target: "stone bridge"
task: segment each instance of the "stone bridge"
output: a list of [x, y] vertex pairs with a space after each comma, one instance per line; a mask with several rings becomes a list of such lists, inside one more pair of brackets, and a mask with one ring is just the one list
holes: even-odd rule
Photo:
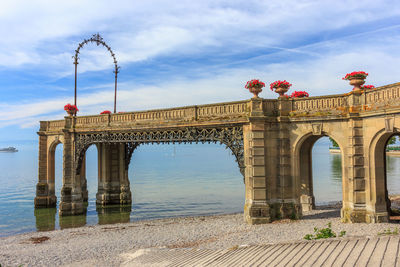
[[236, 157], [239, 171], [243, 174], [245, 186], [244, 218], [250, 224], [265, 223], [282, 218], [299, 218], [306, 211], [314, 208], [312, 172], [312, 146], [321, 136], [330, 136], [340, 145], [342, 157], [342, 179], [343, 205], [341, 212], [343, 222], [388, 222], [390, 211], [386, 181], [385, 148], [388, 140], [400, 130], [400, 82], [366, 91], [357, 90], [346, 94], [293, 99], [279, 98], [274, 100], [258, 98], [243, 101], [134, 112], [87, 116], [66, 117], [62, 120], [40, 122], [39, 139], [39, 171], [35, 207], [54, 207], [56, 203], [54, 180], [54, 155], [57, 144], [63, 143], [63, 183], [59, 208], [59, 215], [83, 214], [83, 207], [88, 198], [85, 173], [85, 152], [89, 146], [95, 144], [98, 151], [98, 191], [96, 197], [97, 205], [131, 204], [131, 194], [128, 176], [128, 167], [133, 152], [140, 145], [146, 143], [193, 143], [218, 142], [226, 145]]

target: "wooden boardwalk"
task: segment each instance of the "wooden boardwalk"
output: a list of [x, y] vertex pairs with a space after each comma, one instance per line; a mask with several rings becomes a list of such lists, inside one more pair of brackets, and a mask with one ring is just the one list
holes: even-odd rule
[[141, 249], [129, 256], [122, 266], [386, 266], [399, 266], [399, 251], [400, 237], [397, 235], [393, 236], [386, 236], [371, 238], [347, 239], [340, 239], [317, 241], [309, 241], [258, 246], [248, 246], [221, 250], [199, 249]]

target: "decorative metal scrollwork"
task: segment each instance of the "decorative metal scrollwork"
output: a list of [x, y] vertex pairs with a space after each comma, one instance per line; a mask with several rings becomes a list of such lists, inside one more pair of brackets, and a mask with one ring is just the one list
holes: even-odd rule
[[97, 46], [101, 45], [107, 49], [110, 53], [110, 54], [113, 59], [114, 66], [114, 70], [113, 73], [115, 74], [114, 87], [114, 113], [116, 113], [116, 108], [117, 86], [117, 79], [120, 67], [118, 66], [117, 62], [116, 57], [110, 46], [105, 43], [99, 33], [96, 34], [92, 35], [93, 36], [89, 39], [85, 39], [80, 43], [75, 51], [75, 55], [72, 57], [74, 61], [73, 63], [75, 66], [75, 79], [74, 100], [74, 105], [77, 106], [77, 66], [79, 63], [79, 57], [80, 49], [85, 45], [91, 42], [96, 44]]
[[132, 155], [134, 151], [139, 145], [139, 143], [134, 143], [130, 142], [125, 144], [125, 168], [127, 171], [131, 160]]
[[149, 131], [125, 132], [109, 132], [87, 133], [77, 133], [75, 137], [75, 152], [76, 172], [78, 175], [81, 169], [83, 157], [88, 146], [97, 143], [126, 143], [125, 147], [126, 167], [127, 169], [133, 152], [139, 144], [150, 143], [152, 144], [157, 143], [204, 143], [218, 143], [225, 144], [232, 152], [235, 157], [243, 177], [245, 168], [244, 161], [243, 132], [243, 126], [231, 126], [233, 127], [209, 128], [202, 128], [188, 127], [184, 129], [159, 130]]

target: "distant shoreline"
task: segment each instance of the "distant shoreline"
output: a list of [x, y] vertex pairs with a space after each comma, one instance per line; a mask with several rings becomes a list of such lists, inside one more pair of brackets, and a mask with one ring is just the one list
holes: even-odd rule
[[[400, 150], [386, 150], [386, 155], [393, 156], [400, 156]], [[341, 152], [342, 151], [338, 148], [329, 148], [329, 152], [333, 154], [340, 154]]]

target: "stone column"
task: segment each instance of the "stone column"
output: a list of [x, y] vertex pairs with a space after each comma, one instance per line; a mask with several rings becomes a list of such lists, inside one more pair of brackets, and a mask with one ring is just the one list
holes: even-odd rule
[[246, 197], [244, 211], [245, 221], [251, 224], [260, 224], [270, 222], [270, 213], [269, 206], [267, 202], [266, 172], [265, 155], [265, 118], [262, 107], [262, 98], [252, 98], [249, 103], [250, 107], [250, 123], [243, 126], [244, 143], [245, 175], [245, 193]]
[[127, 204], [131, 203], [131, 194], [129, 186], [128, 174], [125, 168], [125, 148], [124, 144], [114, 143], [110, 144], [99, 144], [99, 175], [98, 192], [96, 195], [96, 204], [103, 206], [114, 204]]
[[63, 163], [63, 184], [61, 192], [61, 200], [59, 208], [59, 212], [60, 216], [68, 215], [72, 215], [83, 214], [85, 211], [83, 205], [82, 191], [82, 187], [80, 177], [76, 173], [76, 168], [77, 164], [75, 161], [75, 142], [74, 138], [75, 134], [73, 130], [73, 126], [75, 118], [73, 117], [65, 117], [66, 122], [65, 123], [66, 127], [64, 130], [63, 128], [64, 136]]
[[[265, 137], [271, 148], [270, 154], [270, 158], [275, 157], [279, 160], [275, 161], [277, 171], [271, 174], [270, 180], [275, 180], [275, 188], [270, 189], [276, 191], [276, 195], [269, 200], [271, 211], [271, 219], [274, 220], [284, 218], [298, 219], [302, 214], [294, 182], [294, 178], [292, 175], [290, 133], [290, 121], [288, 116], [291, 110], [292, 104], [290, 100], [285, 97], [280, 97], [278, 100], [278, 113], [276, 131], [271, 137]], [[271, 164], [271, 169], [275, 166]]]
[[48, 182], [48, 167], [49, 169], [48, 160], [49, 154], [48, 147], [47, 136], [45, 132], [47, 128], [47, 122], [40, 121], [40, 129], [38, 133], [39, 137], [39, 153], [38, 158], [39, 156], [38, 169], [38, 182], [36, 188], [36, 196], [34, 200], [34, 204], [36, 208], [45, 207], [56, 207], [57, 199], [54, 192], [54, 188]]
[[365, 177], [363, 133], [363, 120], [359, 117], [359, 113], [361, 106], [361, 92], [353, 91], [349, 98], [349, 110], [350, 118], [348, 122], [348, 146], [344, 152], [345, 158], [345, 166], [347, 166], [344, 174], [343, 197], [343, 206], [341, 211], [342, 222], [351, 222], [355, 223], [360, 222], [367, 222], [366, 198], [365, 185]]
[[130, 188], [130, 184], [128, 176], [128, 169], [129, 165], [127, 163], [126, 154], [127, 156], [126, 150], [127, 148], [125, 144], [120, 143], [119, 146], [120, 156], [119, 160], [120, 180], [120, 204], [126, 205], [130, 205], [132, 201], [132, 196]]

